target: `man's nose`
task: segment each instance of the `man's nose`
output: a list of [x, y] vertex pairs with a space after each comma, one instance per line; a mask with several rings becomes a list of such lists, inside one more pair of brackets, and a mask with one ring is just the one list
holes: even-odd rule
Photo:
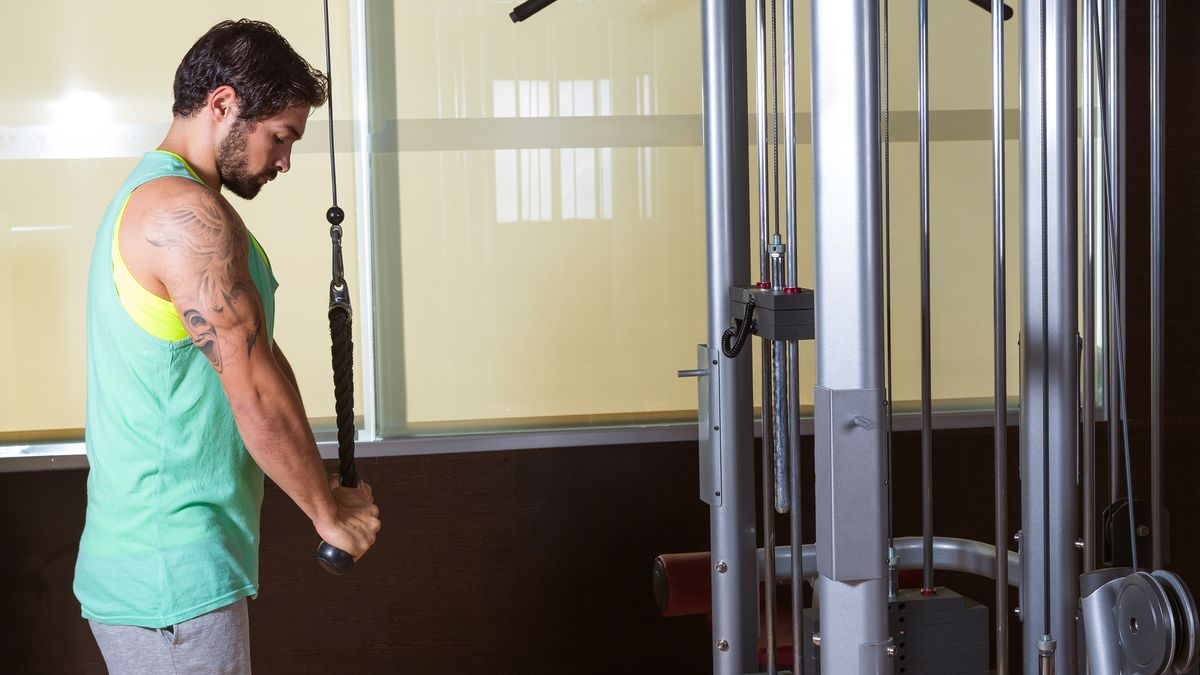
[[290, 168], [290, 150], [277, 159], [273, 166], [281, 173], [286, 173]]

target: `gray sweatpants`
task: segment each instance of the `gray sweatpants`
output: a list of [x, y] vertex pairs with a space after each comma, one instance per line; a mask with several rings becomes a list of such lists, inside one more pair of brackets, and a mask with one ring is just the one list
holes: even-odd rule
[[101, 624], [93, 621], [89, 623], [111, 675], [247, 675], [251, 674], [247, 605], [244, 598], [237, 602], [167, 628], [156, 629], [133, 626]]

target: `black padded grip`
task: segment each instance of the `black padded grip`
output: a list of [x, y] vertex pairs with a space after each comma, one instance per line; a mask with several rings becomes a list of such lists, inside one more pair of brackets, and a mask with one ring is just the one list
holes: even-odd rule
[[339, 575], [348, 570], [353, 566], [354, 562], [352, 556], [344, 551], [323, 541], [322, 541], [317, 550], [317, 560], [325, 570], [334, 575]]

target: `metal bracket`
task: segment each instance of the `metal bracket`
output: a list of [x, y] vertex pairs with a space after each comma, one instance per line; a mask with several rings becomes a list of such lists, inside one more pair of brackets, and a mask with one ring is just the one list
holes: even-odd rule
[[692, 376], [697, 377], [698, 405], [699, 470], [699, 485], [700, 499], [711, 506], [718, 507], [722, 505], [722, 453], [720, 429], [720, 401], [711, 401], [711, 393], [720, 391], [719, 359], [716, 351], [703, 344], [699, 344], [696, 351], [697, 365], [695, 370], [679, 371], [679, 377]]
[[880, 550], [884, 525], [885, 446], [882, 435], [886, 425], [879, 423], [884, 413], [884, 389], [833, 390], [818, 386], [815, 390], [814, 423], [817, 515], [818, 571], [835, 582], [882, 578], [885, 571], [884, 555]]
[[891, 656], [894, 654], [893, 639], [889, 637], [885, 642], [859, 645], [859, 675], [890, 675], [896, 670]]

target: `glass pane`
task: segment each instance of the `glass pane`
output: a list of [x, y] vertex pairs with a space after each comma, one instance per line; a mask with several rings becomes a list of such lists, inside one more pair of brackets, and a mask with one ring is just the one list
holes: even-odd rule
[[[694, 345], [706, 335], [703, 163], [700, 145], [700, 16], [697, 2], [559, 3], [515, 27], [505, 16], [509, 6], [481, 0], [440, 0], [408, 8], [395, 18], [395, 92], [371, 92], [396, 97], [397, 156], [381, 149], [378, 158], [399, 166], [374, 191], [399, 195], [393, 214], [376, 224], [378, 265], [388, 264], [376, 292], [380, 325], [378, 352], [380, 431], [384, 435], [685, 419], [694, 411], [695, 383], [674, 378], [675, 369], [693, 367]], [[934, 396], [958, 409], [992, 395], [992, 257], [989, 15], [963, 3], [938, 7], [933, 18], [934, 144], [932, 155]], [[920, 396], [919, 258], [915, 126], [915, 7], [892, 8], [892, 60], [892, 256], [895, 399], [912, 401]], [[800, 284], [811, 287], [813, 278], [806, 6], [797, 15], [797, 199]], [[1016, 189], [1009, 189], [1009, 347], [1014, 357], [1020, 313]], [[757, 238], [757, 165], [752, 156], [750, 234]], [[801, 345], [801, 382], [813, 382], [813, 345]], [[1008, 142], [1009, 185], [1017, 185], [1016, 142]], [[1010, 49], [1010, 106], [1016, 103], [1016, 49]], [[747, 24], [749, 63], [754, 63], [753, 5]], [[1010, 358], [1009, 389], [1016, 394], [1018, 359]], [[802, 404], [811, 402], [810, 384], [801, 384]], [[757, 245], [751, 263], [757, 281]], [[753, 110], [753, 77], [747, 86]]]

